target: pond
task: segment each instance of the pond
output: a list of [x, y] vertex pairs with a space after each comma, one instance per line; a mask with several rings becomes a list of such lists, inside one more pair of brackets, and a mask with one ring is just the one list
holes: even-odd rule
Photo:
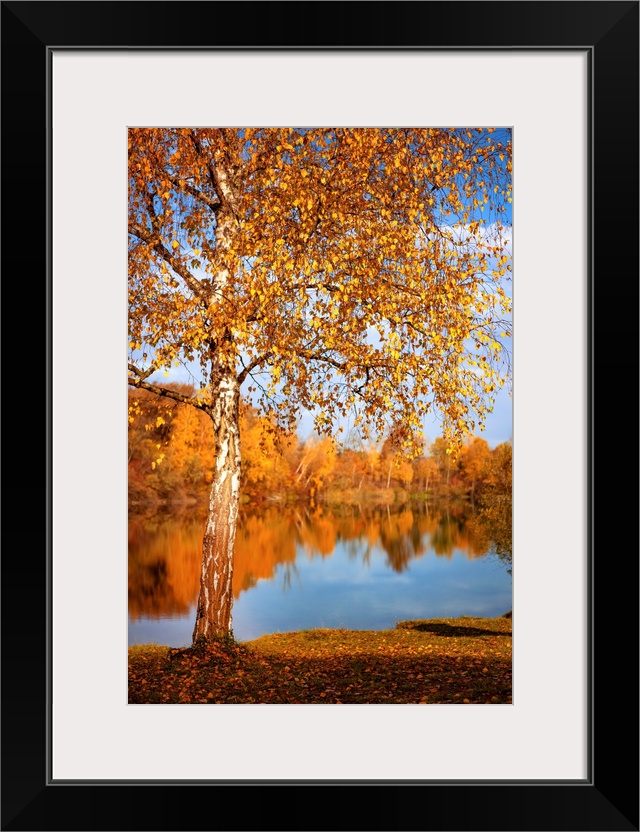
[[[248, 641], [264, 634], [314, 628], [386, 629], [405, 619], [469, 616], [495, 617], [512, 609], [511, 559], [496, 555], [490, 529], [475, 512], [447, 507], [434, 508], [425, 503], [397, 509], [386, 507], [364, 510], [356, 506], [335, 511], [319, 508], [274, 506], [259, 511], [246, 507], [241, 510], [236, 539], [233, 587], [234, 593], [232, 628], [237, 641]], [[199, 582], [201, 543], [205, 520], [202, 509], [170, 513], [165, 509], [162, 513], [147, 517], [129, 516], [129, 644], [154, 643], [178, 647], [191, 644]]]

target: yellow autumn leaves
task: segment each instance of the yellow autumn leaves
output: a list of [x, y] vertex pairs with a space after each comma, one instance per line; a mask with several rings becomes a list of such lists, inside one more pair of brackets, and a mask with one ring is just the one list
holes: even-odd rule
[[[175, 128], [130, 130], [130, 226], [147, 230], [130, 236], [130, 341], [152, 345], [158, 366], [180, 360], [200, 362], [206, 381], [216, 362], [243, 380], [265, 381], [263, 405], [285, 419], [313, 403], [320, 417], [317, 426], [330, 431], [341, 417], [350, 416], [378, 431], [385, 429], [390, 413], [402, 413], [415, 425], [433, 408], [442, 409], [452, 434], [462, 435], [491, 408], [486, 389], [497, 389], [509, 375], [504, 343], [497, 338], [510, 332], [510, 302], [500, 283], [509, 276], [510, 253], [504, 244], [484, 232], [490, 222], [503, 228], [510, 223], [506, 207], [511, 197], [510, 137], [501, 131], [425, 129], [330, 129], [258, 128], [231, 130]], [[160, 188], [167, 201], [163, 214], [152, 214], [146, 194]], [[162, 270], [169, 270], [173, 280], [162, 281]]]

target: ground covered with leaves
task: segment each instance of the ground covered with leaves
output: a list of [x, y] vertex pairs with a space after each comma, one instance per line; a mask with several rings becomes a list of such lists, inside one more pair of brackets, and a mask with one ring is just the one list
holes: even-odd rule
[[263, 636], [251, 642], [237, 643], [231, 639], [203, 647], [176, 649], [154, 645], [129, 647], [129, 703], [276, 704], [313, 703], [332, 704], [367, 703], [426, 704], [503, 704], [512, 702], [512, 621], [507, 616], [493, 619], [464, 617], [453, 619], [414, 620], [399, 623], [395, 629], [383, 631], [320, 629]]

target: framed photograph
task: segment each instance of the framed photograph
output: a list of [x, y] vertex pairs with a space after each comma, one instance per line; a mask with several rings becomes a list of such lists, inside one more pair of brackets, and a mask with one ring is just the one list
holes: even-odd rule
[[[36, 463], [47, 462], [37, 510], [44, 519], [42, 545], [3, 558], [3, 829], [194, 829], [201, 824], [224, 829], [638, 830], [638, 570], [636, 536], [630, 537], [622, 461], [629, 453], [611, 438], [628, 434], [629, 396], [604, 383], [637, 347], [638, 271], [638, 2], [479, 2], [456, 3], [2, 2], [5, 287], [10, 286], [8, 307], [30, 331], [22, 362], [8, 365], [5, 373], [30, 363], [19, 394], [21, 436], [47, 436]], [[513, 702], [489, 706], [354, 704], [348, 708], [308, 705], [133, 706], [127, 702], [127, 485], [126, 466], [127, 244], [127, 132], [130, 127], [205, 126], [502, 127], [513, 134], [513, 439], [514, 459]], [[34, 466], [11, 461], [11, 495], [23, 501], [34, 493]], [[35, 356], [46, 384], [45, 416], [32, 400]], [[23, 314], [39, 299], [37, 319]], [[31, 352], [41, 331], [43, 349]], [[29, 517], [29, 503], [16, 516]]]

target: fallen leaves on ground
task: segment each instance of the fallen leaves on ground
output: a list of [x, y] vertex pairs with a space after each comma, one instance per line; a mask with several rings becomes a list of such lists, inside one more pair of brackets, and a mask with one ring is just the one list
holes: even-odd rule
[[154, 645], [129, 647], [129, 703], [238, 704], [311, 704], [387, 703], [404, 704], [504, 704], [512, 702], [511, 618], [465, 618], [406, 621], [387, 631], [365, 631], [338, 629], [319, 629], [263, 636], [251, 642], [235, 643], [230, 640], [195, 648], [176, 649]]

